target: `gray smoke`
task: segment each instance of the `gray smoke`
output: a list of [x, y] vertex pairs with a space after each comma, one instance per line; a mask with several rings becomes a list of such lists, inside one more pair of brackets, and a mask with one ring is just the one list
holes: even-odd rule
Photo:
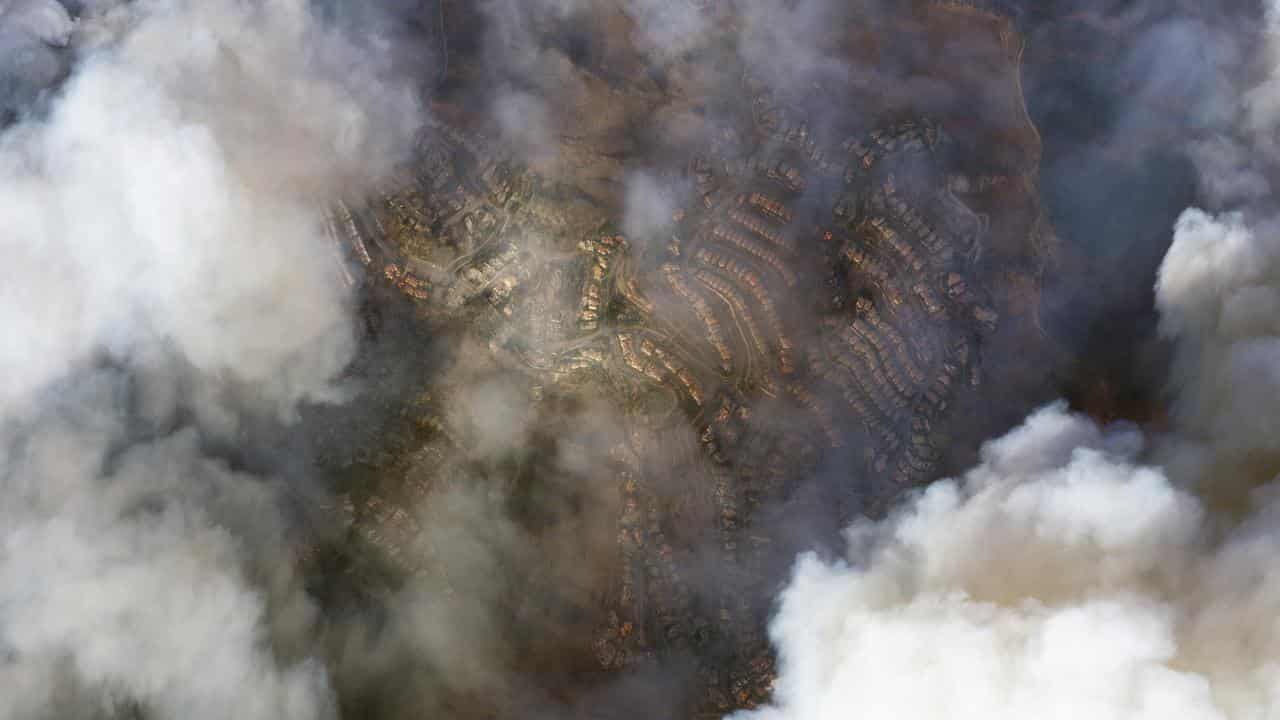
[[282, 510], [287, 494], [306, 490], [234, 469], [209, 451], [211, 444], [245, 441], [246, 422], [287, 422], [301, 402], [327, 402], [341, 397], [333, 382], [355, 346], [346, 287], [319, 225], [317, 207], [332, 196], [357, 195], [401, 158], [421, 111], [409, 88], [384, 74], [385, 66], [316, 18], [303, 0], [266, 3], [171, 0], [87, 4], [74, 25], [58, 3], [19, 1], [0, 6], [3, 69], [24, 88], [49, 88], [51, 76], [33, 43], [68, 47], [78, 65], [42, 114], [28, 117], [0, 136], [0, 221], [4, 226], [0, 323], [7, 331], [0, 357], [0, 708], [0, 719], [143, 716], [170, 718], [319, 718], [335, 713], [325, 671], [308, 646], [315, 611], [293, 570], [294, 542]]
[[74, 25], [65, 7], [55, 0], [9, 0], [0, 4], [0, 115], [11, 116], [33, 103], [60, 79], [66, 72], [68, 63], [66, 50]]

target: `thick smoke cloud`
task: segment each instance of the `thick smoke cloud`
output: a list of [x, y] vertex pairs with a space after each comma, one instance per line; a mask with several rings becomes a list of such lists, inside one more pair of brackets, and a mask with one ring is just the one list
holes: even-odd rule
[[[277, 559], [288, 557], [284, 529], [274, 511], [274, 488], [202, 456], [194, 430], [135, 445], [108, 461], [113, 446], [119, 446], [123, 430], [110, 396], [121, 390], [111, 377], [79, 382], [72, 409], [53, 412], [22, 432], [5, 458], [4, 553], [0, 568], [0, 593], [5, 609], [0, 618], [0, 718], [93, 716], [93, 709], [124, 711], [134, 705], [157, 717], [220, 717], [229, 712], [248, 718], [314, 718], [328, 716], [329, 697], [323, 669], [312, 661], [277, 664], [267, 646], [268, 602], [258, 583], [276, 584], [286, 606], [273, 609], [279, 623], [306, 622], [310, 609], [296, 593], [287, 569], [249, 559], [251, 551]], [[67, 687], [80, 687], [80, 698], [68, 697]]]
[[[352, 340], [342, 329], [344, 297], [333, 289], [337, 268], [317, 261], [315, 203], [369, 179], [369, 170], [388, 167], [413, 115], [407, 97], [382, 96], [369, 78], [351, 77], [351, 84], [321, 80], [353, 59], [329, 52], [303, 6], [293, 2], [272, 10], [139, 6], [109, 12], [102, 22], [138, 22], [120, 38], [109, 38], [70, 82], [48, 122], [19, 127], [4, 138], [5, 214], [10, 231], [3, 322], [25, 341], [7, 344], [0, 397], [10, 402], [60, 376], [105, 344], [121, 354], [162, 340], [207, 378], [257, 384], [252, 395], [279, 408], [318, 393], [347, 358]], [[171, 38], [191, 35], [179, 51]]]
[[[156, 0], [86, 5], [75, 26], [57, 3], [16, 1], [0, 6], [0, 35], [67, 46], [79, 65], [41, 114], [24, 119], [0, 137], [0, 221], [4, 226], [0, 321], [7, 333], [0, 355], [0, 697], [0, 717], [320, 718], [335, 712], [324, 667], [310, 657], [308, 634], [315, 611], [296, 578], [282, 482], [249, 474], [212, 455], [209, 447], [233, 441], [252, 444], [244, 423], [288, 420], [299, 404], [339, 398], [333, 380], [354, 351], [348, 292], [319, 222], [321, 203], [335, 196], [356, 195], [399, 160], [421, 112], [409, 88], [386, 75], [386, 65], [319, 21], [303, 0], [263, 3]], [[42, 69], [6, 61], [3, 71], [35, 86], [48, 86]]]
[[742, 717], [817, 718], [844, 716], [852, 709], [867, 718], [1004, 718], [1049, 717], [1226, 719], [1269, 716], [1277, 711], [1275, 657], [1280, 640], [1266, 614], [1280, 603], [1280, 587], [1268, 579], [1267, 564], [1280, 543], [1280, 530], [1271, 523], [1277, 506], [1267, 500], [1254, 520], [1219, 537], [1198, 498], [1172, 484], [1161, 468], [1140, 464], [1141, 436], [1131, 429], [1104, 429], [1056, 404], [1034, 413], [1023, 426], [984, 447], [982, 464], [959, 479], [936, 483], [888, 521], [850, 528], [851, 561], [828, 564], [811, 555], [800, 559], [772, 630], [783, 664], [774, 708]]
[[[1007, 435], [984, 446], [979, 465], [957, 479], [942, 481], [919, 493], [884, 521], [857, 523], [847, 531], [848, 556], [831, 562], [810, 554], [799, 559], [770, 631], [782, 661], [775, 705], [740, 717], [778, 718], [875, 717], [1170, 717], [1224, 720], [1272, 716], [1280, 711], [1274, 662], [1280, 643], [1271, 618], [1280, 604], [1280, 593], [1268, 570], [1280, 539], [1276, 443], [1278, 342], [1276, 221], [1267, 179], [1276, 167], [1269, 145], [1275, 122], [1271, 73], [1263, 83], [1237, 98], [1196, 97], [1220, 116], [1209, 142], [1249, 161], [1233, 167], [1199, 143], [1190, 152], [1200, 163], [1202, 196], [1219, 214], [1191, 207], [1179, 216], [1154, 289], [1161, 334], [1174, 345], [1174, 429], [1149, 436], [1130, 426], [1103, 427], [1056, 404], [1038, 411]], [[1169, 26], [1171, 47], [1181, 44], [1176, 26]]]
[[1275, 361], [1280, 355], [1280, 332], [1275, 317], [1280, 250], [1271, 222], [1252, 230], [1239, 212], [1214, 217], [1192, 208], [1179, 219], [1172, 245], [1159, 274], [1156, 298], [1162, 314], [1161, 329], [1165, 334], [1190, 340], [1182, 345], [1177, 379], [1184, 387], [1180, 408], [1186, 430], [1193, 430], [1216, 452], [1238, 454], [1271, 450], [1275, 445], [1277, 423]]
[[1275, 37], [1280, 25], [1280, 6], [1269, 2], [1266, 9], [1266, 41], [1258, 50], [1261, 79], [1229, 107], [1233, 120], [1232, 129], [1217, 134], [1213, 140], [1220, 148], [1230, 148], [1225, 157], [1249, 158], [1233, 168], [1220, 161], [1199, 164], [1208, 209], [1216, 214], [1193, 208], [1183, 213], [1176, 224], [1173, 243], [1161, 266], [1155, 289], [1162, 335], [1178, 339], [1174, 379], [1178, 392], [1176, 408], [1184, 433], [1196, 439], [1217, 469], [1232, 468], [1226, 475], [1243, 476], [1250, 484], [1269, 480], [1266, 463], [1258, 463], [1259, 457], [1274, 454], [1278, 418], [1273, 400], [1277, 386], [1274, 368], [1280, 356], [1280, 331], [1272, 314], [1280, 281], [1280, 216], [1271, 189], [1280, 158], [1274, 139], [1280, 120], [1277, 78], [1280, 74], [1280, 46]]

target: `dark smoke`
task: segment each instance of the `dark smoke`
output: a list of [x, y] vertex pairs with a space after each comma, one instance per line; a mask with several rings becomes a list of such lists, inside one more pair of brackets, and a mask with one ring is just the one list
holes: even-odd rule
[[[1107, 418], [1119, 415], [1148, 420], [1159, 414], [1159, 389], [1168, 370], [1168, 349], [1155, 337], [1154, 284], [1156, 270], [1170, 243], [1168, 229], [1185, 207], [1213, 193], [1208, 176], [1196, 171], [1204, 158], [1232, 163], [1233, 150], [1213, 138], [1232, 129], [1235, 101], [1254, 69], [1261, 9], [1256, 2], [1161, 3], [1126, 0], [1067, 0], [1027, 4], [1021, 20], [1028, 37], [1025, 76], [1029, 108], [1045, 142], [1040, 185], [1052, 224], [1062, 241], [1061, 269], [1047, 276], [1044, 313], [1049, 326], [1077, 359], [1065, 378], [1065, 388], [1075, 403]], [[1242, 182], [1244, 175], [1233, 172], [1222, 175]]]
[[0, 124], [8, 124], [23, 111], [32, 107], [64, 77], [69, 67], [68, 46], [74, 24], [68, 9], [54, 0], [12, 0], [0, 7]]

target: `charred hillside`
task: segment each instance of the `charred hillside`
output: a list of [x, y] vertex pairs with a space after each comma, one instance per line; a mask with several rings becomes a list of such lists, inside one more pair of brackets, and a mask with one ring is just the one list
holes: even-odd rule
[[[689, 4], [694, 32], [655, 48], [643, 13], [600, 8], [566, 14], [444, 3], [446, 24], [458, 33], [413, 159], [378, 195], [333, 206], [328, 226], [370, 308], [422, 329], [423, 372], [403, 381], [403, 407], [327, 465], [338, 493], [325, 524], [343, 530], [308, 552], [327, 592], [363, 607], [418, 592], [473, 606], [495, 674], [476, 685], [424, 666], [398, 706], [407, 717], [431, 701], [503, 717], [534, 705], [582, 704], [582, 712], [628, 715], [629, 683], [665, 688], [640, 714], [723, 713], [768, 699], [775, 665], [764, 631], [772, 597], [797, 550], [837, 543], [838, 529], [967, 460], [978, 442], [1052, 389], [1044, 369], [1063, 360], [1041, 323], [1040, 292], [1057, 246], [1036, 194], [1041, 145], [1021, 92], [1022, 37], [1012, 17], [996, 6], [926, 2], [904, 10], [857, 8], [830, 25], [795, 28], [803, 37], [767, 37], [755, 12], [721, 3]], [[519, 35], [508, 53], [528, 66], [494, 61], [494, 27]], [[789, 43], [802, 40], [819, 61], [792, 75]], [[353, 711], [380, 690], [352, 687]], [[454, 553], [455, 543], [484, 547], [481, 568], [474, 553]]]

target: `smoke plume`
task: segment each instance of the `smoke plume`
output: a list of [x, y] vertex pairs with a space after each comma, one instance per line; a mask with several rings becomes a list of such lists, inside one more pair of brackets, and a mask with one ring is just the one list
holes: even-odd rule
[[[771, 631], [782, 660], [775, 707], [742, 717], [833, 718], [856, 706], [864, 717], [1165, 717], [1230, 719], [1267, 716], [1280, 710], [1274, 662], [1280, 639], [1269, 617], [1280, 604], [1280, 588], [1270, 577], [1268, 562], [1280, 545], [1280, 505], [1275, 486], [1262, 483], [1274, 476], [1277, 331], [1274, 323], [1275, 257], [1271, 232], [1251, 231], [1238, 214], [1216, 218], [1192, 208], [1180, 219], [1156, 289], [1165, 332], [1180, 345], [1179, 427], [1174, 436], [1146, 439], [1135, 427], [1103, 427], [1056, 404], [1034, 413], [1021, 427], [983, 447], [981, 464], [962, 477], [933, 484], [883, 522], [860, 522], [847, 530], [848, 558], [828, 563], [811, 554], [800, 558]], [[1225, 495], [1247, 510], [1237, 522], [1212, 510]]]
[[[1273, 716], [1280, 710], [1275, 661], [1280, 639], [1273, 619], [1280, 596], [1269, 566], [1280, 543], [1280, 495], [1275, 485], [1280, 329], [1275, 322], [1280, 274], [1276, 217], [1268, 180], [1276, 167], [1271, 141], [1276, 125], [1274, 74], [1236, 100], [1197, 95], [1212, 132], [1185, 150], [1201, 172], [1201, 195], [1219, 214], [1189, 207], [1178, 219], [1154, 289], [1161, 334], [1174, 345], [1174, 427], [1168, 434], [1145, 433], [1132, 425], [1101, 426], [1057, 403], [1040, 409], [1007, 435], [984, 445], [978, 466], [918, 493], [883, 521], [859, 521], [847, 530], [847, 555], [832, 561], [808, 554], [799, 558], [770, 630], [782, 667], [774, 705], [737, 718], [828, 718], [1040, 717], [1241, 719]], [[1192, 23], [1172, 23], [1161, 36], [1170, 47], [1184, 45]], [[1274, 64], [1274, 41], [1268, 41], [1263, 56]]]
[[849, 528], [850, 560], [828, 563], [810, 555], [800, 559], [771, 630], [782, 664], [774, 707], [741, 717], [818, 718], [843, 716], [852, 708], [865, 718], [995, 717], [1236, 718], [1265, 716], [1275, 710], [1273, 662], [1279, 638], [1259, 616], [1280, 601], [1275, 584], [1266, 580], [1265, 559], [1280, 539], [1264, 517], [1219, 539], [1197, 498], [1172, 484], [1161, 468], [1139, 464], [1142, 438], [1132, 429], [1105, 430], [1055, 404], [1032, 415], [1023, 426], [984, 447], [982, 464], [959, 479], [936, 483], [887, 521]]
[[[308, 648], [314, 610], [296, 578], [285, 498], [308, 489], [245, 469], [214, 450], [229, 443], [253, 446], [247, 423], [288, 421], [301, 403], [339, 398], [333, 379], [350, 358], [354, 343], [347, 288], [318, 223], [320, 203], [335, 196], [355, 195], [399, 160], [421, 111], [407, 86], [392, 79], [377, 56], [316, 19], [308, 3], [162, 0], [82, 3], [75, 23], [58, 2], [18, 0], [0, 5], [0, 63], [7, 83], [2, 100], [24, 104], [18, 122], [0, 136], [0, 224], [4, 225], [0, 321], [6, 332], [0, 362], [0, 717], [320, 718], [335, 711], [324, 669]], [[76, 68], [56, 90], [53, 68], [71, 68]], [[43, 110], [31, 104], [37, 91], [49, 100]]]

